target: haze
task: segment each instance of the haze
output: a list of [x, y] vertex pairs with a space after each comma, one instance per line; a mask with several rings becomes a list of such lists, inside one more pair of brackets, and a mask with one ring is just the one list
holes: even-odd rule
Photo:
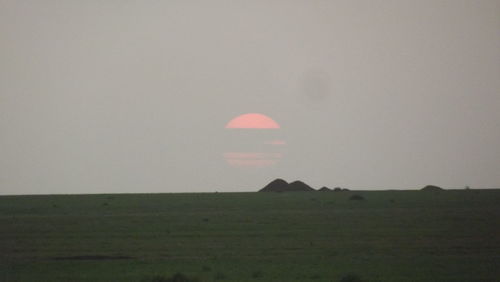
[[[278, 176], [290, 181], [299, 179], [317, 188], [323, 186], [359, 189], [417, 189], [429, 183], [449, 188], [492, 188], [500, 185], [500, 1], [234, 1], [0, 1], [0, 194], [256, 191]], [[263, 167], [234, 167], [225, 162], [224, 154], [232, 144], [225, 125], [231, 119], [244, 113], [263, 113], [279, 123], [279, 140], [284, 140], [283, 156], [275, 165]], [[249, 133], [244, 142], [261, 139]]]

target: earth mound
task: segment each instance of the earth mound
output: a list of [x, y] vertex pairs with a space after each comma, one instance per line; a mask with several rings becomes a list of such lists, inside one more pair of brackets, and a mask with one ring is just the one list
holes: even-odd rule
[[301, 181], [295, 181], [291, 183], [288, 183], [284, 180], [279, 178], [272, 181], [259, 191], [260, 192], [286, 192], [307, 191], [317, 191], [311, 187], [303, 182]]
[[295, 181], [291, 183], [290, 182], [288, 191], [315, 191], [315, 189], [314, 189], [308, 185], [301, 181]]
[[424, 187], [420, 190], [423, 191], [444, 191], [444, 189], [438, 186], [432, 185], [428, 185]]
[[331, 191], [337, 192], [350, 191], [350, 190], [346, 188], [336, 187]]
[[260, 190], [258, 191], [261, 192], [284, 192], [288, 190], [288, 188], [289, 184], [284, 180], [279, 178], [274, 180], [268, 184], [263, 188]]
[[318, 191], [324, 192], [328, 192], [333, 191], [327, 187], [323, 186], [325, 187], [320, 188]]

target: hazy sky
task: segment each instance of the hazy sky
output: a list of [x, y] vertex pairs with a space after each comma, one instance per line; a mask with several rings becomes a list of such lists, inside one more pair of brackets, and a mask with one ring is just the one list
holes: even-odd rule
[[[318, 188], [324, 185], [363, 189], [410, 189], [432, 184], [448, 187], [500, 187], [500, 1], [421, 0], [363, 1], [264, 0], [260, 1], [215, 0], [207, 1], [36, 1], [0, 0], [0, 194], [144, 192], [249, 191], [258, 190], [274, 178], [300, 179]], [[280, 156], [274, 165], [260, 167], [228, 165], [224, 153], [256, 153], [265, 134], [287, 143], [265, 147]], [[223, 128], [232, 118], [246, 113], [262, 113], [274, 119], [282, 128], [274, 130], [233, 130]]]

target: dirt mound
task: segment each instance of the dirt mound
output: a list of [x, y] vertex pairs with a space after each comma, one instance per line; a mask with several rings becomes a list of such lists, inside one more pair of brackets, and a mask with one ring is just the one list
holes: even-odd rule
[[423, 191], [444, 191], [444, 189], [440, 187], [433, 185], [428, 185], [424, 187], [420, 190]]
[[287, 191], [289, 184], [284, 180], [279, 178], [274, 180], [268, 184], [263, 188], [258, 192], [283, 192]]
[[288, 183], [284, 180], [279, 178], [272, 181], [259, 191], [260, 192], [283, 192], [310, 191], [317, 191], [311, 187], [303, 182], [301, 181], [295, 181], [291, 183]]
[[301, 181], [295, 181], [291, 183], [290, 182], [288, 190], [291, 191], [315, 191], [315, 189], [314, 189], [308, 185]]
[[350, 191], [350, 190], [346, 188], [336, 187], [331, 191], [337, 192]]

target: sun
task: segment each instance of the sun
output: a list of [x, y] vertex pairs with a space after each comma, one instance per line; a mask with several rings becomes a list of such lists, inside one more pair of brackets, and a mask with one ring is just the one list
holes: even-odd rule
[[283, 158], [283, 152], [286, 142], [282, 138], [280, 126], [275, 120], [266, 115], [258, 113], [246, 113], [238, 116], [230, 120], [225, 127], [227, 133], [226, 138], [226, 143], [227, 149], [224, 154], [224, 158], [230, 166], [240, 168], [261, 168], [273, 166]]
[[248, 129], [252, 128], [257, 129], [279, 129], [280, 125], [275, 121], [271, 118], [263, 114], [257, 113], [248, 113], [236, 117], [231, 120], [226, 124], [225, 128], [233, 129], [236, 128], [244, 128]]

